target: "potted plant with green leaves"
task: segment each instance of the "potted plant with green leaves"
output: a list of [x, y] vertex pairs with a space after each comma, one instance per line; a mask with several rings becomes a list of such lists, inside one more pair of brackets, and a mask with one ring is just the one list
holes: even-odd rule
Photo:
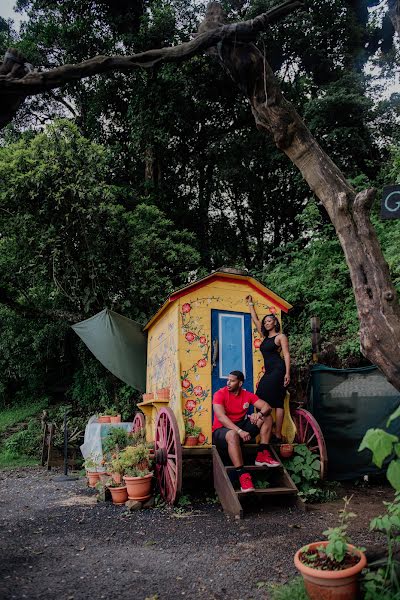
[[357, 548], [350, 543], [347, 530], [349, 520], [357, 515], [348, 511], [348, 506], [351, 498], [344, 498], [345, 506], [341, 509], [339, 525], [324, 532], [327, 541], [314, 542], [299, 549], [294, 558], [295, 565], [303, 577], [306, 590], [310, 600], [354, 600], [358, 597], [359, 589], [359, 576], [361, 572], [367, 565], [366, 557], [362, 549]]
[[110, 407], [112, 408], [107, 409], [107, 412], [110, 417], [110, 422], [113, 423], [120, 423], [121, 421], [121, 414], [120, 414], [115, 406]]
[[108, 464], [108, 469], [112, 479], [117, 484], [121, 484], [123, 475], [125, 474], [125, 467], [123, 462], [118, 454], [113, 454]]
[[143, 501], [148, 499], [151, 495], [151, 488], [153, 473], [151, 470], [152, 462], [150, 453], [150, 449], [146, 443], [140, 443], [134, 446], [128, 446], [118, 455], [125, 472], [123, 479], [127, 486], [128, 495], [129, 499]]
[[107, 486], [111, 493], [112, 499], [113, 504], [118, 505], [124, 505], [128, 498], [127, 486], [121, 482], [117, 482], [111, 479], [107, 482]]
[[101, 461], [100, 457], [92, 453], [84, 460], [84, 466], [86, 470], [86, 474], [88, 481], [88, 486], [94, 488], [95, 488], [97, 483], [99, 482], [102, 471], [100, 471], [100, 465]]
[[187, 422], [185, 425], [185, 441], [184, 445], [186, 446], [190, 446], [192, 447], [197, 445], [198, 443], [199, 434], [201, 433], [201, 428], [197, 426], [191, 424]]

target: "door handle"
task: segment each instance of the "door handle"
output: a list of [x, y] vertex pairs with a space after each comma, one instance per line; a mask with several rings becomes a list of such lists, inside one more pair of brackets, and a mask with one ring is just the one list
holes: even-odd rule
[[213, 347], [212, 356], [212, 368], [215, 368], [217, 364], [218, 356], [218, 339], [214, 339], [212, 343], [212, 349]]

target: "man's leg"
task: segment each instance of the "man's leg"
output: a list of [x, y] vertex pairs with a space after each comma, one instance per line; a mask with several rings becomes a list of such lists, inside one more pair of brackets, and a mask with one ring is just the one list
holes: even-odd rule
[[240, 441], [240, 437], [237, 432], [233, 430], [229, 430], [225, 437], [228, 448], [228, 453], [233, 465], [235, 468], [242, 492], [251, 492], [255, 490], [250, 474], [244, 470], [244, 466], [242, 450]]
[[240, 438], [237, 432], [233, 430], [229, 430], [226, 435], [226, 440], [228, 447], [228, 453], [234, 467], [236, 468], [243, 467], [243, 457], [242, 450], [240, 442]]
[[255, 462], [256, 466], [279, 467], [281, 463], [277, 461], [273, 458], [268, 450], [268, 446], [271, 436], [273, 422], [271, 414], [267, 417], [265, 417], [260, 429], [260, 435], [261, 441]]

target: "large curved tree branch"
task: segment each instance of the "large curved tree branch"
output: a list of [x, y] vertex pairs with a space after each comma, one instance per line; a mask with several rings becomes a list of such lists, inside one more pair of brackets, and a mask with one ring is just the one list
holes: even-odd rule
[[[400, 391], [400, 307], [394, 286], [374, 229], [370, 221], [369, 212], [375, 196], [375, 190], [366, 190], [357, 194], [347, 181], [344, 175], [318, 144], [294, 108], [283, 96], [278, 82], [265, 58], [253, 44], [236, 44], [226, 41], [220, 46], [218, 56], [223, 66], [239, 86], [250, 102], [257, 127], [271, 135], [275, 143], [299, 169], [302, 175], [326, 209], [338, 235], [349, 269], [360, 322], [360, 342], [362, 352], [369, 360], [380, 368], [390, 382]], [[220, 6], [217, 22], [221, 21], [223, 12]]]
[[[161, 63], [185, 60], [227, 40], [244, 41], [254, 40], [258, 33], [265, 30], [269, 24], [275, 23], [303, 5], [299, 0], [286, 0], [286, 1], [253, 19], [235, 24], [225, 25], [221, 23], [216, 27], [217, 23], [212, 12], [208, 15], [200, 27], [199, 32], [194, 39], [177, 46], [155, 49], [129, 56], [97, 56], [78, 64], [68, 64], [44, 72], [32, 71], [28, 72], [24, 64], [24, 60], [18, 52], [11, 49], [7, 51], [5, 59], [0, 68], [0, 127], [4, 127], [11, 120], [26, 97], [39, 94], [77, 80], [113, 71], [128, 71], [139, 67], [149, 68]], [[209, 29], [208, 22], [211, 14], [213, 27]]]

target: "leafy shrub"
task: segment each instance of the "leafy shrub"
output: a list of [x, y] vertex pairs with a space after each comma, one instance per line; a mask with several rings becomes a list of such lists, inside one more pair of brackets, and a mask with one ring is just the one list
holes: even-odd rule
[[33, 420], [28, 425], [26, 429], [22, 429], [11, 436], [5, 441], [4, 445], [6, 451], [15, 456], [27, 456], [38, 457], [39, 455], [42, 437], [42, 431], [39, 421]]
[[324, 502], [334, 500], [337, 496], [336, 492], [333, 488], [337, 485], [335, 482], [325, 483], [320, 481], [320, 462], [312, 452], [304, 445], [296, 445], [294, 448], [294, 456], [285, 462], [285, 467], [299, 490], [299, 494], [304, 500], [312, 502]]

